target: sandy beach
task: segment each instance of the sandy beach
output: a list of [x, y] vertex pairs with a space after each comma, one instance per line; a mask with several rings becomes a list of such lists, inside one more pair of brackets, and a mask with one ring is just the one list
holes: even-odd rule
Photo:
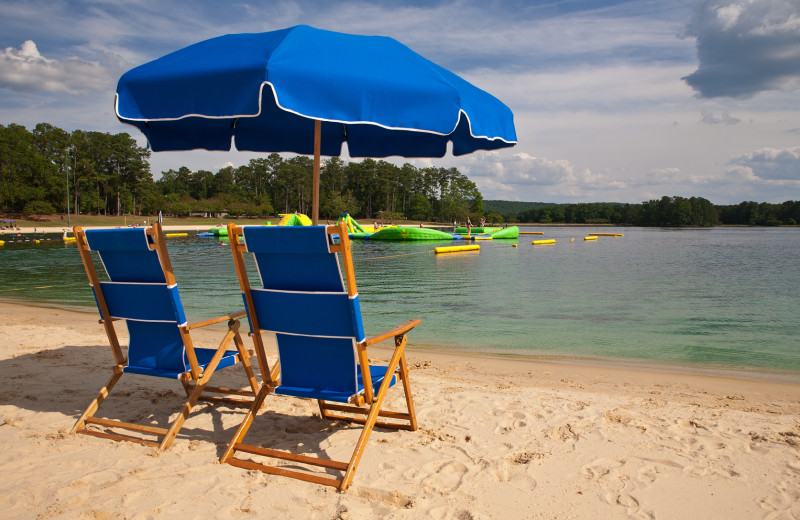
[[[421, 429], [415, 432], [374, 431], [351, 488], [343, 493], [321, 486], [218, 464], [218, 459], [242, 418], [243, 410], [222, 405], [196, 407], [171, 449], [157, 456], [150, 447], [67, 433], [109, 374], [112, 356], [95, 314], [1, 302], [0, 347], [0, 506], [6, 519], [206, 518], [357, 519], [389, 518], [520, 519], [536, 518], [785, 519], [800, 518], [800, 385], [706, 376], [479, 357], [415, 349], [412, 334], [408, 352], [413, 392]], [[321, 421], [315, 404], [270, 395], [247, 440], [251, 443], [347, 459], [358, 435], [357, 427]], [[182, 390], [177, 382], [126, 375], [101, 409], [101, 416], [163, 424], [182, 404]], [[244, 386], [243, 373], [236, 366], [215, 374], [217, 385]], [[212, 329], [196, 337], [202, 346], [213, 346], [221, 331]], [[402, 399], [400, 389], [392, 389], [389, 405]], [[376, 358], [386, 358], [387, 349], [377, 348]]]

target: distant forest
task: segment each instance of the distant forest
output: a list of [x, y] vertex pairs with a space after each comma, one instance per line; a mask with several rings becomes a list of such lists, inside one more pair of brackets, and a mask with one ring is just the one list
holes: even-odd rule
[[[263, 216], [294, 212], [311, 214], [313, 161], [307, 156], [297, 156], [287, 159], [274, 153], [238, 167], [226, 167], [214, 172], [204, 170], [192, 171], [186, 167], [162, 172], [160, 179], [154, 181], [148, 161], [151, 152], [138, 146], [128, 133], [112, 134], [77, 130], [71, 133], [46, 123], [40, 123], [31, 131], [20, 125], [0, 126], [0, 210], [31, 214], [66, 212], [105, 215], [137, 214], [187, 216], [191, 214], [210, 216], [231, 215]], [[455, 168], [417, 168], [407, 163], [401, 166], [384, 161], [366, 160], [348, 163], [333, 157], [323, 162], [320, 183], [320, 218], [332, 219], [347, 211], [356, 218], [395, 220], [405, 218], [415, 220], [464, 221], [468, 216], [476, 220], [484, 214], [483, 199], [475, 184]]]
[[[78, 130], [69, 132], [42, 122], [31, 131], [14, 123], [0, 127], [0, 211], [24, 214], [79, 213], [105, 215], [154, 215], [159, 212], [175, 216], [199, 215], [212, 217], [246, 215], [260, 217], [291, 212], [310, 213], [312, 160], [304, 155], [286, 158], [274, 153], [238, 167], [225, 167], [216, 172], [182, 167], [164, 172], [154, 181], [149, 164], [150, 151], [140, 147], [128, 133], [111, 134]], [[390, 220], [463, 221], [469, 216], [474, 223], [482, 217], [495, 224], [516, 222], [637, 225], [646, 226], [795, 225], [800, 219], [800, 200], [777, 204], [746, 202], [729, 206], [716, 206], [703, 198], [664, 197], [636, 204], [602, 203], [558, 204], [540, 202], [484, 201], [476, 185], [455, 168], [418, 168], [408, 163], [399, 166], [380, 159], [346, 163], [333, 157], [323, 162], [320, 182], [320, 218], [331, 219], [346, 211], [357, 218]]]
[[748, 225], [770, 226], [795, 225], [800, 221], [800, 201], [787, 201], [780, 204], [760, 203], [748, 201], [735, 205], [714, 205], [709, 201], [700, 197], [683, 198], [678, 196], [672, 197], [665, 196], [660, 199], [647, 201], [640, 204], [597, 203], [560, 204], [548, 203], [513, 203], [522, 205], [529, 204], [535, 206], [517, 211], [503, 212], [501, 208], [515, 208], [506, 201], [486, 200], [484, 204], [487, 212], [498, 212], [504, 222], [590, 224], [603, 224], [674, 227], [687, 226]]

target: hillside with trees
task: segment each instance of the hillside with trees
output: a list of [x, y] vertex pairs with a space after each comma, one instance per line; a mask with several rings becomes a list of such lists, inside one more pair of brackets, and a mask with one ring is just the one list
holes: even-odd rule
[[[273, 153], [238, 167], [225, 167], [216, 172], [182, 167], [164, 172], [158, 180], [153, 180], [148, 161], [151, 152], [138, 146], [128, 133], [112, 134], [77, 130], [71, 133], [42, 122], [31, 131], [20, 125], [0, 126], [0, 208], [7, 211], [31, 214], [66, 212], [107, 215], [164, 213], [179, 216], [194, 214], [217, 216], [221, 214], [262, 216], [292, 212], [310, 213], [313, 163], [309, 157], [299, 156], [288, 158]], [[417, 168], [407, 163], [400, 166], [381, 160], [366, 159], [360, 162], [345, 163], [337, 158], [330, 158], [322, 164], [320, 191], [320, 217], [332, 219], [344, 212], [363, 218], [463, 221], [468, 215], [476, 219], [484, 214], [483, 199], [475, 184], [455, 168]]]
[[[284, 157], [275, 153], [255, 159], [238, 167], [227, 166], [215, 172], [184, 167], [164, 172], [154, 181], [149, 165], [150, 151], [139, 146], [128, 133], [113, 134], [76, 130], [71, 133], [46, 123], [38, 123], [32, 131], [14, 123], [0, 127], [0, 211], [22, 214], [78, 213], [100, 215], [196, 215], [212, 217], [223, 215], [260, 217], [288, 212], [310, 213], [313, 163], [307, 156]], [[800, 218], [800, 201], [787, 201], [781, 204], [743, 202], [737, 205], [716, 206], [702, 197], [664, 197], [639, 204], [605, 203], [558, 204], [541, 202], [485, 201], [476, 185], [455, 168], [418, 168], [406, 162], [401, 166], [385, 161], [369, 159], [346, 163], [335, 157], [323, 161], [320, 179], [320, 218], [333, 219], [343, 212], [365, 219], [436, 221], [443, 222], [486, 219], [490, 223], [528, 223], [603, 224], [649, 226], [784, 225], [796, 225]]]

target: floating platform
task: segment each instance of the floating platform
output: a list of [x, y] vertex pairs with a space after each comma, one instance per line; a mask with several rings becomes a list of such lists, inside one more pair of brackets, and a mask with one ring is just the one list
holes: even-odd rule
[[455, 237], [452, 234], [429, 228], [409, 227], [391, 227], [381, 229], [370, 235], [368, 240], [405, 241], [432, 240], [451, 240]]
[[466, 240], [470, 240], [481, 239], [479, 237], [491, 237], [491, 239], [517, 239], [520, 233], [518, 226], [510, 226], [505, 228], [473, 228], [471, 234], [466, 234], [466, 228], [456, 228], [456, 233], [452, 235], [455, 238], [460, 237]]
[[227, 227], [215, 227], [208, 230], [208, 232], [203, 234], [199, 234], [198, 236], [203, 236], [228, 237], [228, 231]]
[[452, 253], [466, 252], [475, 251], [479, 251], [480, 245], [474, 244], [476, 245], [452, 246], [442, 247], [438, 247], [434, 248], [435, 254]]

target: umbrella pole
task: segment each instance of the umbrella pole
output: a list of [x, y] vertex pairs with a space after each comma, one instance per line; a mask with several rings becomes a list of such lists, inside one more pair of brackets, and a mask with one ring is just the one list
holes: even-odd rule
[[315, 120], [314, 143], [314, 161], [313, 166], [312, 195], [312, 225], [318, 225], [319, 207], [319, 195], [320, 173], [321, 132], [321, 120]]

